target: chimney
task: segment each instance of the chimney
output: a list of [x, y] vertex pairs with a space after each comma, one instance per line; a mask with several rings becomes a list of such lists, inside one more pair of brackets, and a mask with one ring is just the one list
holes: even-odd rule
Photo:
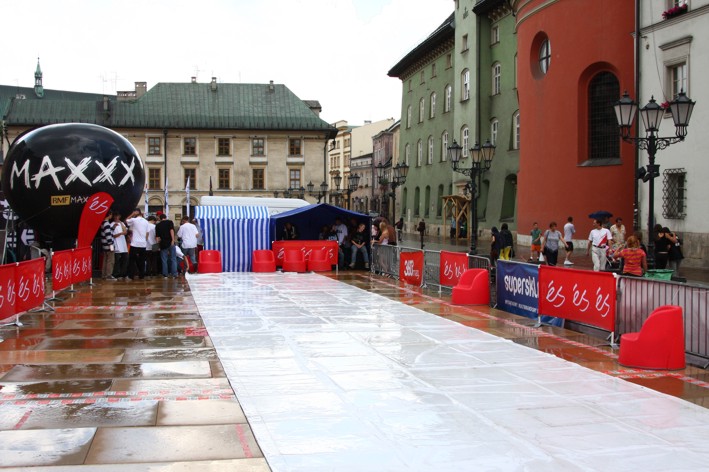
[[270, 92], [274, 92], [275, 89], [273, 80], [270, 80], [269, 86], [268, 87], [268, 91]]
[[135, 82], [135, 90], [136, 98], [140, 98], [141, 97], [146, 93], [147, 89], [147, 82]]
[[196, 76], [192, 76], [191, 79], [191, 83], [195, 84], [196, 82], [197, 84], [197, 78]]
[[217, 78], [213, 76], [210, 85], [210, 87], [211, 91], [216, 92], [217, 90]]

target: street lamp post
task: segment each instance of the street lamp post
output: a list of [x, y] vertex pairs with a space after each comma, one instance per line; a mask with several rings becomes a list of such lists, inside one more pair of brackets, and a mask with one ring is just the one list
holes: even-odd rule
[[385, 193], [387, 196], [392, 198], [392, 224], [396, 221], [395, 213], [396, 209], [396, 188], [404, 184], [405, 184], [409, 168], [408, 164], [398, 164], [392, 168], [392, 179], [388, 178], [385, 165], [381, 163], [376, 166], [378, 173], [377, 177], [380, 185], [391, 185], [391, 192]]
[[[336, 189], [334, 193], [336, 202], [336, 206], [340, 206], [338, 204], [341, 196], [340, 187], [343, 178], [339, 171], [338, 171], [333, 179], [335, 183]], [[332, 196], [332, 191], [331, 194]]]
[[675, 136], [669, 137], [658, 137], [659, 127], [665, 113], [665, 108], [657, 104], [653, 96], [644, 107], [639, 110], [645, 128], [646, 136], [642, 137], [631, 136], [631, 130], [637, 110], [637, 104], [631, 99], [626, 91], [621, 98], [614, 106], [616, 116], [623, 140], [635, 144], [637, 148], [648, 152], [648, 166], [639, 169], [636, 175], [644, 181], [649, 183], [648, 192], [649, 205], [648, 216], [648, 252], [647, 257], [649, 266], [654, 268], [654, 179], [659, 176], [659, 165], [654, 164], [657, 150], [662, 150], [685, 139], [689, 122], [695, 103], [682, 90], [669, 105], [675, 128]]
[[495, 147], [488, 139], [481, 147], [477, 141], [470, 151], [472, 160], [470, 167], [460, 167], [459, 164], [463, 148], [454, 141], [452, 145], [448, 147], [448, 154], [454, 171], [466, 175], [471, 179], [469, 183], [471, 198], [471, 244], [469, 253], [473, 255], [477, 254], [477, 235], [478, 231], [477, 202], [480, 186], [479, 181], [483, 173], [490, 169], [492, 160], [495, 153]]
[[328, 189], [328, 185], [324, 180], [320, 185], [320, 190], [318, 193], [314, 193], [314, 185], [311, 180], [307, 186], [309, 196], [317, 197], [318, 203], [321, 203], [321, 199], [325, 197]]
[[351, 209], [351, 195], [354, 191], [358, 189], [359, 183], [361, 177], [356, 173], [348, 175], [348, 180], [347, 194], [348, 202], [348, 209], [352, 210]]

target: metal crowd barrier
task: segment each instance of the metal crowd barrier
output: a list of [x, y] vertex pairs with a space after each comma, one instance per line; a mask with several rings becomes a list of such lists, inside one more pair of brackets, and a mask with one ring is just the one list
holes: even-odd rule
[[706, 324], [709, 320], [709, 288], [690, 284], [646, 278], [619, 277], [618, 287], [616, 321], [618, 334], [640, 331], [643, 323], [654, 309], [663, 305], [677, 305], [683, 308], [685, 339], [685, 349], [687, 354], [700, 357], [709, 361], [709, 328]]

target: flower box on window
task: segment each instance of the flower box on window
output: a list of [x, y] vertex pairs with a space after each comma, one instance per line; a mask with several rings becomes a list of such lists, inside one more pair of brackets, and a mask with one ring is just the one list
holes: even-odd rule
[[666, 20], [677, 16], [687, 12], [689, 6], [685, 3], [686, 4], [678, 5], [667, 10], [662, 13], [662, 17]]

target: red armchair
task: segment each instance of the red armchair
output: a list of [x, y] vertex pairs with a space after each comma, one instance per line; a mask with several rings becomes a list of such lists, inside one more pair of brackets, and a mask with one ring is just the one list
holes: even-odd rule
[[452, 290], [452, 303], [456, 305], [489, 305], [490, 301], [490, 291], [488, 271], [484, 269], [468, 269], [462, 274], [458, 283]]
[[307, 269], [310, 271], [320, 272], [327, 271], [331, 271], [332, 267], [327, 250], [323, 249], [313, 249], [310, 254], [309, 258], [307, 261]]
[[284, 252], [284, 257], [283, 264], [282, 268], [284, 272], [306, 272], [306, 262], [304, 254], [301, 249], [286, 249]]
[[678, 306], [666, 305], [654, 310], [643, 324], [640, 332], [622, 334], [620, 342], [619, 363], [624, 366], [647, 369], [666, 370], [673, 370], [682, 369], [686, 366], [685, 353], [685, 342], [682, 307]]
[[203, 250], [199, 252], [198, 261], [198, 268], [197, 266], [198, 273], [222, 273], [222, 268], [221, 253], [217, 250]]
[[276, 272], [276, 261], [275, 256], [272, 250], [254, 250], [252, 253], [252, 272]]

